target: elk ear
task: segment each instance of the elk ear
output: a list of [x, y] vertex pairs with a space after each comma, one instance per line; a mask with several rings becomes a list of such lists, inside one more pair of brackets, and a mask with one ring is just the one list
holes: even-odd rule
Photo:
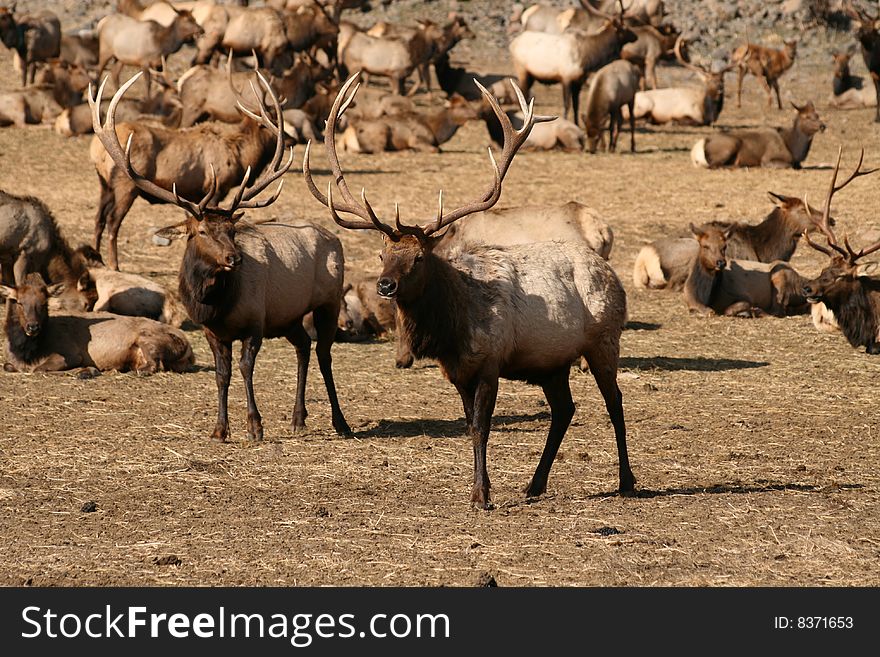
[[60, 296], [64, 292], [66, 288], [64, 283], [57, 283], [47, 287], [47, 292], [49, 296], [54, 297]]
[[856, 276], [870, 276], [877, 271], [880, 267], [880, 263], [876, 262], [869, 262], [865, 263], [861, 263], [857, 266], [856, 271]]
[[790, 101], [790, 103], [795, 110], [799, 112], [800, 112], [807, 106], [805, 105], [803, 106], [799, 106], [792, 101]]
[[775, 193], [771, 191], [768, 191], [768, 195], [770, 196], [771, 202], [780, 207], [786, 205], [789, 201], [791, 197], [789, 197]]
[[691, 232], [695, 237], [699, 237], [702, 235], [702, 231], [700, 230], [691, 222], [690, 224], [689, 222], [689, 229]]
[[15, 288], [3, 285], [0, 285], [0, 298], [4, 298], [13, 300], [17, 300], [17, 297]]
[[77, 282], [77, 290], [81, 292], [86, 290], [94, 286], [94, 282], [91, 277], [88, 271], [85, 271], [79, 278]]

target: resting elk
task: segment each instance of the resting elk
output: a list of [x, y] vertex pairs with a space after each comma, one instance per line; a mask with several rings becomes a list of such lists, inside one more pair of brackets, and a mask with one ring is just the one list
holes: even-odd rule
[[[572, 152], [578, 152], [583, 151], [586, 141], [586, 132], [575, 123], [565, 119], [557, 118], [549, 122], [536, 123], [533, 127], [520, 150], [525, 151], [562, 150]], [[504, 132], [502, 126], [491, 105], [484, 100], [480, 104], [478, 112], [480, 118], [484, 120], [491, 139], [498, 147], [503, 146]], [[520, 129], [524, 121], [524, 116], [520, 111], [509, 109], [504, 112], [516, 129]]]
[[852, 55], [848, 53], [833, 52], [834, 70], [832, 81], [832, 95], [829, 101], [830, 106], [840, 109], [853, 109], [877, 106], [877, 97], [874, 89], [866, 86], [861, 76], [853, 76], [850, 71], [849, 65]]
[[677, 59], [681, 65], [697, 74], [702, 83], [702, 87], [675, 87], [647, 90], [636, 93], [634, 105], [634, 115], [636, 119], [644, 118], [653, 123], [660, 124], [671, 122], [700, 125], [710, 125], [716, 122], [723, 108], [724, 96], [724, 75], [736, 65], [731, 65], [716, 71], [688, 62], [682, 55], [683, 40], [679, 38], [676, 42], [674, 50]]
[[845, 8], [846, 13], [853, 19], [853, 26], [856, 30], [856, 37], [860, 44], [865, 65], [871, 77], [875, 91], [875, 122], [880, 122], [880, 29], [880, 19], [871, 17], [854, 7], [850, 3], [846, 3]]
[[691, 160], [694, 165], [708, 168], [731, 167], [764, 167], [800, 169], [803, 161], [807, 157], [815, 133], [825, 130], [825, 124], [820, 118], [812, 102], [812, 100], [801, 106], [791, 103], [797, 112], [792, 127], [788, 129], [773, 128], [717, 133], [698, 141], [691, 150]]
[[185, 372], [192, 366], [194, 359], [190, 344], [182, 332], [165, 324], [141, 317], [124, 317], [106, 313], [66, 313], [49, 316], [47, 287], [39, 273], [32, 273], [13, 288], [3, 288], [7, 298], [5, 322], [6, 371], [44, 372], [83, 368], [94, 368], [101, 371], [113, 370], [152, 373], [162, 370]]
[[[121, 146], [114, 118], [115, 106], [137, 76], [117, 90], [107, 111], [106, 121], [102, 126], [99, 111], [103, 87], [98, 89], [97, 100], [88, 96], [94, 114], [95, 134], [123, 175], [147, 195], [180, 206], [188, 215], [183, 222], [160, 232], [165, 236], [186, 237], [186, 245], [179, 273], [179, 296], [191, 319], [201, 324], [214, 356], [218, 394], [218, 418], [211, 439], [226, 441], [229, 437], [227, 401], [231, 374], [232, 343], [240, 339], [242, 346], [239, 367], [244, 380], [247, 400], [247, 434], [251, 440], [263, 439], [263, 422], [254, 398], [253, 374], [256, 357], [265, 338], [285, 337], [296, 349], [298, 361], [296, 395], [292, 424], [294, 431], [306, 426], [305, 390], [311, 341], [301, 325], [304, 314], [312, 312], [317, 333], [317, 358], [331, 404], [333, 429], [340, 435], [352, 434], [339, 406], [332, 370], [331, 350], [343, 292], [344, 257], [340, 241], [322, 227], [281, 222], [260, 227], [243, 219], [243, 210], [268, 206], [280, 196], [282, 180], [273, 196], [260, 202], [255, 197], [285, 174], [293, 162], [293, 151], [284, 163], [283, 118], [277, 96], [261, 73], [258, 79], [272, 102], [277, 123], [270, 131], [276, 138], [271, 162], [260, 177], [251, 183], [251, 166], [246, 169], [228, 207], [217, 204], [217, 177], [211, 173], [206, 195], [197, 203], [181, 198], [172, 179], [169, 190], [134, 169], [130, 157], [130, 138], [127, 148]], [[242, 109], [261, 123], [272, 123], [261, 101], [258, 116], [242, 105]]]
[[752, 74], [761, 82], [767, 95], [767, 108], [772, 104], [772, 95], [771, 88], [775, 93], [779, 109], [782, 109], [778, 79], [793, 65], [797, 50], [797, 40], [784, 41], [784, 49], [774, 49], [751, 43], [747, 43], [735, 49], [731, 56], [732, 61], [738, 68], [737, 89], [737, 107], [741, 107], [741, 95], [743, 79], [747, 72]]
[[15, 3], [10, 7], [0, 7], [0, 40], [8, 48], [14, 51], [18, 64], [21, 68], [21, 86], [34, 82], [36, 71], [36, 64], [59, 56], [61, 44], [61, 30], [59, 18], [52, 12], [43, 10], [21, 15], [17, 19], [14, 15]]
[[564, 118], [568, 118], [570, 109], [574, 115], [573, 121], [577, 122], [579, 115], [579, 100], [580, 92], [588, 74], [618, 58], [624, 44], [635, 41], [636, 36], [623, 22], [622, 16], [601, 15], [606, 19], [602, 29], [589, 33], [572, 28], [561, 34], [549, 34], [541, 32], [525, 31], [516, 36], [511, 42], [509, 47], [518, 81], [521, 88], [528, 94], [534, 81], [550, 84], [561, 83], [563, 92]]
[[[346, 97], [356, 78], [352, 77], [343, 85], [331, 112], [325, 132], [325, 145], [332, 175], [342, 199], [334, 198], [333, 181], [328, 184], [326, 197], [317, 187], [310, 172], [308, 148], [302, 168], [311, 195], [328, 208], [335, 222], [346, 229], [372, 229], [383, 233], [382, 271], [377, 283], [378, 295], [396, 300], [399, 327], [414, 356], [435, 358], [461, 397], [475, 458], [471, 504], [487, 509], [490, 502], [490, 484], [487, 468], [487, 446], [500, 377], [522, 380], [542, 386], [551, 410], [551, 426], [543, 454], [525, 494], [536, 497], [545, 491], [550, 469], [575, 410], [569, 387], [569, 367], [578, 356], [585, 355], [602, 394], [615, 431], [619, 463], [619, 491], [633, 491], [635, 481], [628, 460], [622, 398], [616, 382], [620, 336], [627, 316], [625, 291], [610, 265], [592, 250], [567, 242], [543, 242], [503, 248], [475, 245], [442, 256], [436, 249], [443, 241], [443, 229], [470, 214], [489, 209], [498, 201], [504, 176], [534, 122], [550, 118], [535, 116], [519, 89], [515, 88], [526, 120], [521, 130], [515, 130], [494, 98], [485, 92], [505, 130], [504, 146], [497, 162], [490, 152], [495, 180], [477, 200], [451, 211], [443, 207], [441, 195], [436, 218], [424, 225], [404, 225], [397, 210], [393, 226], [381, 221], [362, 192], [360, 203], [348, 188], [335, 151], [335, 123], [355, 97], [357, 87]], [[354, 215], [358, 219], [344, 219], [339, 212]]]
[[[831, 198], [856, 178], [874, 172], [878, 169], [861, 170], [864, 154], [862, 150], [858, 164], [853, 173], [842, 184], [836, 185], [842, 155], [839, 151], [826, 200], [823, 214], [822, 229], [827, 241], [826, 247], [806, 239], [811, 246], [831, 259], [817, 278], [803, 282], [803, 294], [812, 305], [824, 304], [852, 347], [865, 347], [867, 354], [880, 354], [880, 280], [867, 276], [861, 259], [880, 249], [880, 241], [855, 252], [846, 236], [840, 246], [829, 220]], [[814, 311], [814, 322], [818, 325]]]

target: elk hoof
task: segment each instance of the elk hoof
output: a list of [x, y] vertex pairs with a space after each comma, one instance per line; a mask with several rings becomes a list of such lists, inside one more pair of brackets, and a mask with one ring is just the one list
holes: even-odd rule
[[353, 437], [354, 434], [350, 427], [343, 417], [339, 419], [333, 419], [333, 425], [334, 429], [337, 435], [345, 437]]
[[540, 496], [546, 492], [546, 481], [542, 484], [537, 483], [533, 480], [524, 488], [524, 492], [527, 498], [535, 498]]
[[223, 443], [228, 442], [229, 437], [229, 433], [228, 428], [218, 427], [215, 428], [210, 437], [210, 440]]
[[395, 367], [399, 369], [409, 369], [413, 364], [414, 360], [412, 356], [396, 360]]
[[634, 491], [636, 480], [633, 474], [630, 472], [621, 475], [619, 485], [619, 493], [622, 495], [632, 494]]
[[471, 502], [474, 507], [483, 510], [490, 510], [494, 507], [490, 503], [488, 486], [484, 487], [477, 485], [472, 488]]

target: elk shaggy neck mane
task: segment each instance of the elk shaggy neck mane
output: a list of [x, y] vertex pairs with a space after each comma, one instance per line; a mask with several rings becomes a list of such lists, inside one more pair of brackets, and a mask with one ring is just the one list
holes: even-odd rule
[[869, 348], [878, 340], [878, 330], [880, 326], [878, 322], [878, 313], [879, 309], [874, 301], [873, 296], [880, 293], [880, 281], [867, 277], [859, 277], [851, 293], [834, 300], [823, 300], [826, 305], [834, 314], [844, 335], [853, 347], [865, 346]]
[[684, 291], [685, 296], [688, 301], [695, 301], [704, 306], [710, 307], [719, 287], [721, 286], [724, 270], [719, 271], [713, 274], [708, 273], [701, 264], [699, 256], [697, 256], [693, 264], [690, 274], [685, 282]]
[[12, 361], [12, 365], [18, 369], [20, 363], [30, 364], [39, 358], [40, 344], [39, 335], [31, 337], [25, 333], [15, 311], [15, 302], [7, 300], [6, 304], [5, 327], [5, 333], [7, 341], [7, 357]]
[[235, 271], [224, 271], [201, 256], [196, 249], [188, 245], [184, 253], [183, 262], [179, 272], [179, 289], [180, 297], [192, 321], [205, 325], [222, 318], [236, 305], [239, 294], [239, 279]]

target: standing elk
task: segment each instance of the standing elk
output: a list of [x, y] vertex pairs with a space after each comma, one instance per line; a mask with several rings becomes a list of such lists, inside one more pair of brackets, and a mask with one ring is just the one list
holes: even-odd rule
[[36, 63], [59, 57], [61, 45], [61, 32], [60, 21], [54, 13], [45, 10], [14, 16], [15, 3], [10, 7], [0, 7], [0, 40], [8, 48], [13, 50], [17, 59], [16, 64], [21, 67], [21, 87], [34, 82], [36, 71]]
[[49, 316], [49, 292], [39, 273], [30, 273], [18, 286], [2, 288], [7, 298], [5, 320], [6, 371], [25, 372], [40, 372], [59, 371], [77, 368], [94, 368], [101, 371], [115, 370], [154, 373], [161, 370], [185, 372], [193, 365], [194, 357], [189, 342], [180, 330], [146, 318], [117, 316], [109, 313], [67, 313]]
[[591, 153], [595, 153], [600, 142], [605, 147], [602, 131], [607, 120], [609, 137], [607, 149], [610, 153], [615, 151], [623, 120], [622, 108], [626, 106], [628, 110], [631, 138], [631, 152], [635, 152], [635, 119], [633, 106], [641, 75], [637, 66], [625, 60], [615, 60], [598, 70], [590, 80], [586, 104], [586, 110], [582, 118], [586, 130], [588, 147]]
[[834, 70], [832, 81], [832, 95], [829, 101], [830, 106], [840, 109], [857, 109], [877, 106], [877, 96], [875, 90], [866, 86], [862, 77], [852, 75], [849, 68], [851, 53], [845, 53], [833, 52]]
[[783, 49], [774, 49], [751, 43], [744, 44], [735, 49], [731, 56], [731, 60], [737, 67], [738, 72], [737, 83], [737, 107], [741, 107], [741, 99], [742, 83], [746, 73], [750, 73], [760, 81], [767, 95], [767, 108], [772, 105], [772, 92], [775, 92], [779, 110], [783, 109], [777, 80], [793, 65], [797, 50], [797, 40], [785, 41]]
[[[254, 441], [263, 439], [263, 423], [254, 398], [253, 375], [255, 362], [264, 338], [284, 337], [296, 347], [298, 367], [292, 426], [295, 431], [306, 426], [305, 390], [311, 342], [302, 325], [303, 315], [312, 311], [318, 338], [316, 352], [331, 405], [333, 427], [340, 436], [352, 434], [340, 408], [332, 372], [331, 351], [343, 292], [344, 258], [340, 241], [329, 232], [317, 226], [280, 223], [259, 227], [242, 219], [244, 209], [267, 207], [280, 196], [283, 180], [272, 197], [259, 202], [255, 197], [285, 174], [293, 162], [293, 151], [284, 163], [283, 118], [277, 96], [261, 73], [258, 78], [272, 102], [277, 123], [270, 130], [276, 140], [270, 166], [252, 183], [250, 166], [244, 173], [227, 209], [217, 204], [217, 179], [212, 169], [205, 196], [197, 204], [180, 197], [172, 178], [169, 190], [133, 168], [130, 156], [131, 137], [126, 148], [122, 148], [114, 120], [115, 105], [136, 79], [137, 75], [115, 92], [102, 126], [99, 109], [103, 88], [98, 88], [97, 99], [88, 98], [93, 111], [95, 135], [121, 172], [147, 195], [179, 206], [188, 213], [184, 222], [160, 231], [164, 237], [177, 236], [187, 238], [179, 275], [179, 295], [192, 321], [202, 324], [215, 361], [218, 396], [218, 417], [211, 438], [225, 442], [229, 437], [227, 402], [231, 373], [232, 343], [239, 339], [242, 344], [240, 367], [247, 395], [247, 436]], [[242, 105], [242, 110], [262, 124], [273, 125], [259, 96], [259, 116]]]
[[[769, 192], [770, 198], [775, 207], [760, 223], [754, 225], [737, 222], [709, 222], [709, 226], [729, 231], [726, 243], [726, 253], [730, 258], [768, 263], [778, 260], [787, 261], [791, 258], [803, 233], [820, 230], [821, 213], [798, 198]], [[692, 263], [698, 252], [700, 245], [692, 238], [662, 238], [643, 247], [638, 253], [633, 272], [633, 280], [636, 288], [665, 289], [680, 289], [689, 274]]]
[[657, 62], [672, 53], [680, 33], [670, 26], [662, 26], [658, 28], [651, 25], [635, 25], [630, 27], [637, 37], [636, 41], [626, 44], [621, 50], [621, 57], [640, 67], [643, 74], [641, 89], [648, 87], [652, 89], [657, 89], [656, 68]]
[[845, 12], [852, 18], [856, 33], [856, 37], [860, 44], [865, 65], [871, 77], [875, 91], [875, 122], [880, 122], [880, 30], [878, 30], [880, 19], [871, 17], [854, 7], [849, 3], [845, 3]]
[[681, 54], [683, 40], [680, 36], [674, 47], [675, 56], [681, 65], [697, 74], [702, 82], [702, 87], [675, 87], [647, 90], [636, 93], [634, 105], [634, 115], [636, 119], [645, 118], [655, 124], [674, 122], [708, 126], [716, 122], [723, 108], [724, 98], [724, 74], [736, 66], [731, 65], [716, 71], [688, 62]]
[[589, 33], [572, 28], [561, 34], [551, 34], [529, 31], [522, 32], [512, 40], [509, 47], [519, 85], [528, 95], [534, 80], [547, 84], [558, 83], [562, 85], [564, 113], [562, 118], [568, 118], [569, 112], [573, 110], [573, 121], [577, 122], [579, 115], [579, 98], [582, 87], [589, 74], [619, 57], [622, 48], [625, 44], [636, 40], [636, 35], [624, 23], [622, 16], [601, 15], [606, 19], [603, 27], [595, 32]]
[[825, 130], [825, 124], [820, 118], [812, 102], [812, 100], [801, 106], [791, 103], [797, 112], [792, 127], [788, 129], [776, 128], [767, 128], [748, 131], [736, 131], [717, 133], [698, 141], [691, 150], [691, 160], [694, 165], [708, 168], [731, 167], [764, 167], [800, 169], [803, 161], [807, 157], [815, 133]]
[[[846, 236], [841, 247], [832, 229], [829, 219], [831, 198], [856, 178], [874, 173], [877, 169], [861, 170], [865, 153], [862, 149], [857, 168], [840, 186], [836, 184], [841, 158], [840, 150], [825, 201], [823, 214], [822, 229], [827, 241], [827, 246], [822, 246], [806, 238], [809, 245], [829, 257], [830, 261], [816, 278], [803, 282], [803, 294], [809, 303], [814, 304], [814, 322], [818, 327], [816, 307], [822, 303], [833, 316], [834, 320], [852, 347], [865, 347], [867, 354], [880, 354], [880, 280], [865, 275], [865, 268], [859, 260], [870, 254], [880, 250], [880, 241], [855, 252]], [[830, 323], [826, 317], [825, 323]]]
[[33, 197], [12, 195], [0, 190], [0, 271], [3, 285], [12, 286], [23, 285], [27, 274], [35, 272], [41, 274], [44, 279], [63, 288], [62, 298], [69, 307], [84, 310], [90, 308], [94, 302], [94, 290], [84, 258], [72, 250], [60, 231], [54, 216], [43, 202]]
[[123, 65], [139, 67], [144, 75], [146, 90], [145, 98], [149, 99], [151, 95], [151, 68], [158, 68], [165, 57], [178, 51], [184, 43], [191, 41], [202, 33], [202, 29], [187, 10], [179, 10], [175, 19], [169, 26], [164, 27], [154, 21], [140, 21], [122, 14], [113, 14], [100, 20], [97, 27], [99, 42], [99, 58], [97, 74], [99, 78], [110, 61], [115, 60], [112, 72], [114, 83], [118, 87], [119, 74]]
[[[395, 228], [379, 220], [363, 191], [360, 204], [347, 186], [335, 148], [335, 122], [355, 98], [357, 87], [345, 98], [355, 81], [354, 76], [340, 89], [325, 130], [325, 143], [330, 169], [342, 200], [334, 200], [333, 181], [329, 181], [326, 196], [317, 188], [310, 172], [308, 148], [303, 163], [304, 180], [313, 196], [329, 209], [335, 223], [347, 229], [373, 229], [382, 233], [385, 241], [381, 254], [383, 269], [377, 283], [378, 295], [396, 300], [399, 327], [414, 356], [436, 358], [446, 378], [454, 384], [461, 397], [475, 458], [471, 504], [487, 509], [490, 501], [490, 484], [487, 468], [487, 446], [500, 377], [521, 380], [542, 386], [551, 410], [551, 425], [544, 451], [525, 494], [533, 497], [545, 492], [549, 471], [575, 410], [568, 379], [572, 361], [586, 355], [614, 427], [619, 458], [619, 491], [632, 492], [635, 482], [628, 460], [622, 398], [616, 379], [619, 357], [619, 341], [626, 317], [626, 292], [609, 264], [593, 251], [568, 242], [545, 242], [501, 248], [473, 244], [446, 256], [437, 253], [445, 228], [465, 216], [491, 208], [499, 199], [503, 178], [534, 122], [549, 119], [533, 115], [534, 101], [527, 105], [521, 90], [515, 88], [526, 122], [521, 130], [515, 130], [496, 101], [484, 90], [505, 130], [504, 146], [497, 162], [490, 152], [495, 179], [480, 198], [450, 212], [443, 207], [441, 194], [437, 217], [426, 225], [404, 225], [395, 210]], [[340, 212], [356, 216], [357, 220], [341, 218]]]
[[[586, 31], [592, 31], [601, 27], [603, 19], [587, 9], [588, 0], [581, 0], [582, 7], [571, 7], [563, 8], [542, 4], [534, 4], [524, 9], [515, 20], [520, 22], [522, 30], [540, 32], [551, 34], [561, 34], [570, 28]], [[591, 4], [589, 9], [596, 9]]]

